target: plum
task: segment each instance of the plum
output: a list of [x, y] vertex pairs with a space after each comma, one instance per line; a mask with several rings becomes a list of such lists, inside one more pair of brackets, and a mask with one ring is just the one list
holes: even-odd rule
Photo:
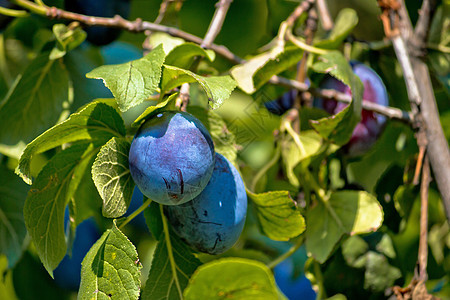
[[224, 157], [220, 154], [216, 153], [214, 171], [208, 184], [201, 194], [191, 201], [181, 205], [165, 207], [165, 212], [170, 223], [174, 231], [189, 245], [195, 250], [212, 254], [219, 254], [224, 252], [233, 246], [239, 237], [243, 229], [246, 217], [247, 207], [247, 197], [243, 181], [239, 173], [233, 165]]
[[297, 299], [312, 300], [316, 299], [316, 294], [311, 285], [310, 281], [303, 275], [294, 276], [294, 265], [292, 259], [288, 258], [279, 264], [274, 268], [274, 274], [275, 280], [278, 286], [283, 293], [288, 299], [292, 300]]
[[210, 135], [202, 123], [188, 112], [166, 111], [157, 114], [144, 122], [139, 129], [132, 142], [129, 153], [129, 164], [131, 175], [139, 189], [144, 195], [156, 202], [167, 205], [178, 205], [191, 200], [199, 194], [206, 186], [213, 172], [215, 155], [213, 143]]
[[268, 111], [276, 115], [282, 115], [288, 110], [292, 108], [297, 94], [296, 90], [292, 89], [283, 94], [283, 95], [274, 100], [263, 103]]
[[[351, 139], [344, 147], [345, 152], [351, 156], [360, 155], [364, 153], [375, 143], [382, 131], [386, 122], [386, 117], [382, 115], [366, 110], [362, 110], [362, 115], [361, 120], [354, 129]], [[369, 67], [359, 62], [351, 61], [352, 71], [360, 78], [364, 85], [364, 92], [363, 99], [372, 102], [382, 105], [388, 106], [388, 97], [385, 85], [375, 71]], [[345, 108], [347, 104], [328, 99], [314, 98], [314, 106], [321, 108], [331, 114], [336, 114]], [[351, 91], [349, 87], [338, 80], [330, 76], [326, 76], [320, 85], [320, 88], [327, 89], [334, 89], [347, 94], [351, 96]]]
[[[116, 14], [127, 19], [130, 9], [130, 0], [98, 0], [94, 1], [88, 0], [65, 0], [65, 8], [70, 11], [90, 16], [105, 17], [113, 18]], [[95, 26], [85, 28], [87, 35], [87, 40], [91, 43], [98, 46], [106, 45], [117, 39], [120, 34], [120, 29], [108, 27]]]
[[[101, 236], [98, 226], [93, 219], [86, 219], [77, 226], [74, 241], [72, 246], [71, 255], [67, 254], [58, 266], [54, 271], [54, 277], [56, 284], [65, 289], [77, 291], [79, 287], [81, 279], [81, 262], [91, 247]], [[66, 210], [65, 219], [66, 228], [69, 223], [69, 217], [68, 210]]]

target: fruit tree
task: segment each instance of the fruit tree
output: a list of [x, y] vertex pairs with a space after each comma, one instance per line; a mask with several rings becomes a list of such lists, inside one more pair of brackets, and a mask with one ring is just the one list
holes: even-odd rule
[[0, 15], [0, 299], [406, 299], [450, 299], [450, 24], [450, 0], [107, 0], [1, 0]]

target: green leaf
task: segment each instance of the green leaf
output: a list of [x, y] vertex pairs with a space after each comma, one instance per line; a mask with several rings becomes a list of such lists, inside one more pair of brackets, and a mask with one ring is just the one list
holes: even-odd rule
[[204, 49], [198, 45], [193, 43], [183, 43], [170, 51], [165, 60], [165, 64], [185, 69], [189, 69], [194, 61], [196, 57], [205, 57], [211, 62], [215, 59], [215, 54], [213, 51]]
[[397, 211], [402, 218], [408, 218], [412, 208], [414, 201], [419, 193], [418, 188], [411, 184], [409, 185], [403, 185], [398, 187], [394, 194], [393, 198], [395, 207]]
[[231, 69], [231, 73], [233, 77], [237, 82], [240, 89], [249, 94], [253, 93], [263, 85], [268, 82], [271, 77], [298, 63], [303, 55], [303, 50], [293, 46], [289, 46], [285, 48], [275, 47], [269, 51], [256, 56], [250, 59], [244, 63], [236, 66]]
[[393, 286], [396, 280], [402, 277], [401, 271], [397, 268], [390, 265], [387, 259], [384, 255], [377, 253], [373, 251], [369, 251], [366, 255], [366, 268], [365, 273], [364, 288], [371, 291], [376, 292], [382, 292], [388, 288]]
[[128, 164], [128, 154], [130, 146], [129, 142], [122, 138], [112, 137], [100, 150], [92, 167], [92, 178], [103, 201], [102, 211], [104, 216], [110, 218], [117, 218], [125, 214], [129, 205], [135, 184], [131, 176]]
[[161, 91], [163, 94], [185, 83], [198, 82], [208, 96], [210, 106], [215, 109], [221, 106], [225, 100], [229, 98], [237, 83], [229, 76], [214, 76], [206, 77], [198, 75], [188, 70], [167, 65], [164, 65], [163, 76], [162, 74]]
[[82, 263], [80, 288], [78, 294], [78, 299], [138, 299], [140, 292], [140, 270], [142, 267], [139, 261], [137, 252], [135, 247], [130, 241], [117, 227], [114, 220], [113, 227], [105, 232], [102, 236], [91, 248], [84, 258]]
[[252, 260], [240, 258], [223, 258], [203, 265], [199, 267], [192, 277], [184, 293], [185, 300], [196, 299], [207, 299], [211, 300], [218, 299], [279, 299], [277, 288], [272, 273], [263, 263]]
[[178, 93], [173, 93], [175, 94], [172, 94], [164, 100], [155, 105], [147, 107], [143, 113], [132, 123], [132, 126], [136, 126], [134, 127], [140, 126], [142, 120], [146, 119], [149, 116], [153, 114], [158, 112], [159, 110], [163, 110], [170, 102], [178, 96]]
[[347, 36], [351, 33], [358, 23], [358, 16], [355, 10], [349, 8], [345, 8], [340, 10], [335, 22], [334, 26], [328, 37], [324, 40], [321, 40], [314, 43], [315, 48], [316, 47], [328, 49], [335, 49], [339, 47]]
[[44, 266], [52, 277], [53, 271], [66, 254], [66, 246], [64, 230], [64, 211], [66, 206], [77, 187], [78, 180], [72, 181], [75, 170], [85, 160], [89, 160], [98, 152], [99, 148], [91, 144], [83, 143], [73, 146], [58, 153], [46, 164], [37, 177], [29, 193], [24, 206], [23, 213], [27, 229], [36, 248], [38, 254]]
[[143, 102], [157, 90], [161, 75], [161, 69], [165, 56], [162, 46], [158, 46], [145, 56], [139, 59], [122, 64], [114, 65], [105, 65], [97, 68], [85, 75], [89, 78], [103, 79], [104, 83], [111, 91], [115, 97], [121, 111], [125, 111]]
[[63, 57], [67, 52], [75, 48], [81, 44], [85, 39], [87, 35], [85, 31], [84, 31], [79, 27], [72, 29], [63, 24], [58, 23], [53, 26], [53, 32], [56, 38], [56, 46], [52, 50], [50, 54], [50, 59], [53, 60]]
[[14, 287], [12, 270], [8, 270], [8, 266], [12, 266], [10, 261], [9, 263], [5, 255], [0, 255], [0, 299], [4, 299], [13, 300], [19, 299], [15, 293]]
[[43, 152], [61, 145], [65, 143], [69, 143], [82, 140], [89, 140], [95, 143], [105, 143], [113, 136], [121, 137], [125, 135], [125, 127], [122, 119], [116, 110], [112, 107], [104, 103], [96, 102], [92, 102], [84, 107], [78, 112], [71, 115], [68, 119], [61, 123], [56, 125], [40, 135], [25, 148], [19, 162], [16, 172], [26, 183], [31, 184], [30, 171], [30, 166], [33, 155]]
[[275, 191], [259, 194], [255, 194], [248, 192], [249, 197], [253, 202], [259, 224], [264, 234], [273, 240], [282, 241], [286, 241], [301, 234], [305, 229], [305, 222], [303, 217], [297, 208], [295, 203], [292, 199], [287, 191]]
[[350, 87], [352, 92], [352, 102], [347, 107], [337, 114], [332, 116], [315, 121], [311, 121], [311, 124], [316, 131], [324, 138], [338, 145], [345, 145], [350, 139], [355, 127], [361, 119], [361, 105], [363, 94], [363, 84], [353, 72], [350, 66], [343, 55], [337, 51], [331, 51], [319, 57], [319, 61], [314, 64], [312, 68], [317, 72], [328, 73]]
[[0, 254], [4, 254], [8, 260], [9, 267], [12, 268], [22, 255], [24, 240], [27, 233], [23, 217], [23, 207], [29, 188], [19, 177], [15, 175], [13, 171], [8, 170], [5, 166], [0, 165], [0, 176], [1, 180], [0, 191], [0, 234], [1, 238], [0, 247]]
[[48, 53], [44, 53], [35, 58], [20, 76], [14, 85], [0, 104], [0, 129], [0, 144], [14, 145], [20, 142], [28, 143], [34, 138], [45, 130], [54, 125], [58, 120], [63, 110], [63, 106], [69, 104], [69, 79], [68, 74], [61, 60], [49, 60]]
[[[190, 277], [201, 263], [192, 253], [190, 249], [173, 233], [170, 234], [170, 239], [171, 247], [168, 249], [164, 234], [162, 233], [153, 257], [151, 268], [142, 296], [142, 300], [149, 299], [183, 299], [183, 291], [187, 285]], [[170, 256], [172, 255], [176, 270], [176, 274], [173, 274], [171, 266]]]
[[339, 191], [331, 194], [329, 200], [320, 201], [307, 212], [306, 239], [306, 249], [310, 253], [321, 263], [325, 262], [335, 246], [344, 234], [348, 234], [352, 235], [375, 231], [381, 226], [383, 219], [383, 213], [380, 205], [374, 196], [364, 191]]
[[188, 106], [187, 110], [199, 119], [207, 129], [213, 139], [215, 151], [225, 156], [230, 162], [235, 163], [237, 155], [237, 149], [236, 140], [234, 134], [230, 131], [229, 131], [225, 122], [220, 115], [213, 111], [201, 107], [195, 106]]
[[144, 215], [147, 226], [155, 239], [159, 239], [161, 236], [162, 231], [163, 233], [163, 225], [160, 212], [160, 208], [158, 203], [154, 201], [152, 201], [148, 207], [144, 210]]
[[281, 152], [286, 170], [286, 175], [292, 185], [299, 187], [299, 180], [295, 174], [294, 169], [300, 162], [318, 153], [321, 148], [322, 142], [322, 138], [316, 132], [311, 130], [303, 131], [300, 134], [292, 133], [295, 134], [295, 139], [293, 138], [286, 139], [282, 141], [282, 152]]

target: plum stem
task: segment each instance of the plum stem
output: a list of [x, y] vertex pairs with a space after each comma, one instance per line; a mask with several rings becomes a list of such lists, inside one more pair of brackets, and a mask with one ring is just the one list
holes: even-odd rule
[[120, 224], [119, 229], [121, 229], [138, 215], [143, 211], [151, 204], [152, 200], [152, 199], [147, 198], [147, 200], [137, 209], [124, 220], [123, 223]]
[[168, 255], [171, 268], [172, 274], [176, 287], [181, 298], [183, 298], [183, 293], [179, 282], [175, 260], [173, 254], [172, 246], [171, 244], [170, 235], [167, 218], [165, 216], [163, 210], [163, 205], [161, 204], [159, 205], [160, 209], [160, 212], [163, 225], [163, 228]]
[[284, 253], [277, 257], [273, 260], [268, 263], [267, 264], [266, 266], [271, 269], [272, 269], [282, 262], [286, 259], [290, 257], [292, 255], [300, 248], [304, 241], [304, 237], [302, 234], [293, 245]]

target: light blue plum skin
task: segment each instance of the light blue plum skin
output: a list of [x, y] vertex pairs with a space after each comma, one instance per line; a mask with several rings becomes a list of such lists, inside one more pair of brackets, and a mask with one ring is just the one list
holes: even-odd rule
[[201, 122], [189, 113], [172, 111], [165, 111], [154, 116], [143, 123], [136, 134], [131, 145], [129, 155], [129, 164], [131, 176], [142, 193], [149, 198], [158, 203], [168, 205], [178, 205], [191, 200], [199, 194], [206, 187], [214, 168], [214, 146], [210, 134]]
[[[351, 139], [344, 148], [348, 155], [355, 156], [363, 154], [375, 143], [382, 131], [387, 120], [385, 116], [370, 111], [362, 110], [361, 120], [354, 129]], [[389, 105], [387, 90], [382, 80], [374, 70], [363, 64], [352, 60], [351, 64], [353, 72], [360, 78], [364, 86], [364, 92], [363, 99], [375, 103], [385, 106]], [[348, 105], [345, 103], [337, 102], [334, 100], [328, 100], [317, 98], [314, 101], [314, 106], [321, 108], [331, 114], [335, 114], [343, 110]], [[340, 81], [330, 76], [320, 84], [320, 88], [327, 89], [335, 89], [346, 94], [351, 95], [351, 91], [349, 87], [345, 85]]]
[[274, 268], [274, 274], [275, 280], [279, 288], [283, 293], [289, 300], [295, 300], [299, 299], [306, 300], [316, 300], [316, 294], [312, 287], [310, 282], [304, 275], [300, 275], [295, 278], [293, 272], [294, 268], [293, 263], [290, 259], [286, 259]]
[[[76, 291], [79, 289], [81, 278], [81, 263], [87, 253], [94, 243], [100, 238], [101, 234], [97, 225], [93, 219], [88, 219], [77, 225], [75, 236], [71, 252], [71, 257], [68, 253], [66, 255], [58, 266], [54, 271], [54, 278], [57, 285], [65, 289]], [[66, 211], [65, 218], [65, 223], [68, 227], [69, 215]]]
[[191, 201], [181, 205], [164, 207], [168, 219], [174, 231], [189, 245], [195, 250], [211, 254], [220, 254], [231, 248], [237, 241], [243, 229], [247, 212], [247, 197], [243, 181], [239, 173], [233, 165], [224, 157], [220, 154], [216, 153], [216, 157], [214, 171], [208, 184], [201, 194]]

